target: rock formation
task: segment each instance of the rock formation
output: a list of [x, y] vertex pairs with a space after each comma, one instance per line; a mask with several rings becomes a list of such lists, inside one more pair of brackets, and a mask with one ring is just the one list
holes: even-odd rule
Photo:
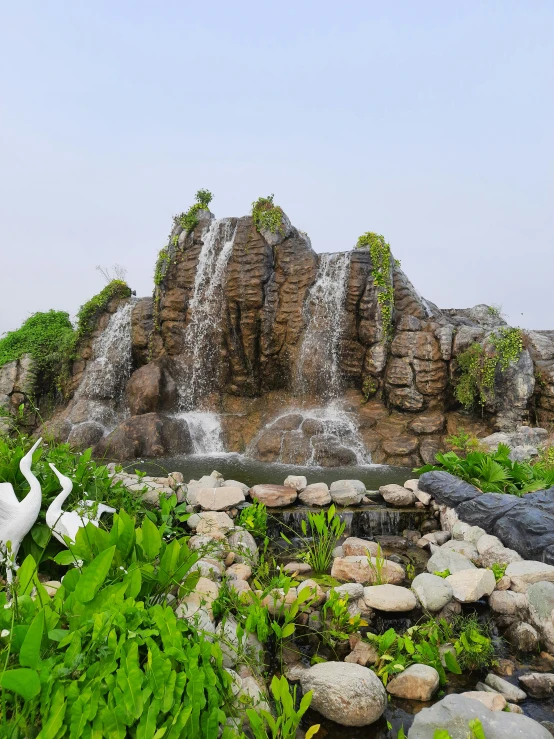
[[[100, 369], [112, 366], [111, 384], [99, 381], [91, 391], [90, 367], [99, 343], [113, 321], [108, 314], [96, 333], [96, 343], [84, 349], [74, 366], [74, 396], [67, 408], [56, 415], [53, 426], [60, 437], [82, 445], [98, 443], [101, 450], [115, 453], [138, 454], [138, 445], [120, 441], [152, 427], [157, 438], [140, 446], [144, 452], [175, 453], [176, 442], [159, 425], [177, 423], [167, 414], [181, 414], [181, 423], [186, 423], [186, 411], [207, 410], [220, 414], [223, 444], [226, 450], [244, 452], [263, 460], [336, 465], [368, 461], [404, 465], [432, 461], [447, 435], [462, 427], [481, 436], [527, 423], [545, 424], [554, 420], [554, 331], [523, 331], [523, 348], [516, 361], [494, 371], [494, 392], [489, 392], [481, 415], [466, 413], [453, 395], [460, 354], [477, 342], [487, 351], [492, 335], [506, 324], [497, 312], [481, 305], [469, 310], [442, 310], [422, 299], [394, 260], [383, 277], [394, 291], [394, 305], [388, 326], [370, 248], [359, 248], [335, 257], [314, 252], [308, 236], [294, 228], [283, 213], [283, 228], [273, 233], [256, 230], [251, 217], [216, 219], [208, 210], [199, 210], [197, 226], [188, 234], [177, 221], [157, 266], [155, 296], [128, 303], [128, 342], [118, 338]], [[156, 423], [144, 423], [145, 414], [156, 414]]]

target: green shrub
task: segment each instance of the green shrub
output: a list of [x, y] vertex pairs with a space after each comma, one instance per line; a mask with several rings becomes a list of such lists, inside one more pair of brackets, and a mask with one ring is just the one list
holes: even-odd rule
[[540, 461], [535, 463], [511, 461], [509, 457], [510, 449], [507, 445], [500, 444], [497, 450], [492, 452], [481, 452], [477, 451], [469, 452], [465, 458], [459, 456], [453, 451], [437, 454], [435, 458], [437, 464], [423, 466], [413, 471], [418, 475], [433, 470], [445, 470], [474, 485], [484, 492], [507, 493], [520, 496], [530, 492], [546, 489], [554, 485], [554, 470]]
[[35, 371], [44, 385], [55, 383], [56, 379], [63, 369], [68, 357], [73, 350], [74, 340], [74, 331], [67, 312], [51, 310], [47, 312], [35, 313], [26, 320], [19, 329], [7, 333], [0, 341], [0, 366], [17, 359], [28, 353], [33, 357]]
[[259, 231], [263, 230], [267, 230], [273, 233], [279, 232], [284, 236], [283, 219], [283, 211], [281, 207], [274, 204], [274, 194], [267, 197], [261, 197], [256, 201], [252, 203], [252, 216], [255, 228]]
[[196, 202], [185, 212], [182, 213], [174, 218], [174, 223], [180, 225], [187, 234], [191, 232], [198, 224], [198, 212], [201, 210], [209, 211], [209, 205], [214, 196], [208, 189], [201, 189], [196, 192], [195, 197]]
[[[323, 574], [327, 572], [333, 559], [333, 551], [344, 531], [346, 525], [336, 513], [335, 505], [331, 505], [328, 510], [317, 513], [307, 512], [308, 526], [303, 518], [301, 522], [302, 537], [298, 554], [299, 558], [309, 564], [316, 574]], [[292, 541], [281, 532], [281, 537], [292, 547]]]
[[77, 329], [78, 339], [83, 338], [95, 328], [99, 315], [105, 311], [110, 301], [117, 298], [126, 298], [131, 296], [131, 290], [124, 280], [114, 279], [109, 282], [101, 291], [83, 305], [79, 310], [77, 314]]
[[523, 349], [523, 337], [520, 329], [505, 327], [499, 329], [491, 335], [490, 340], [491, 348], [486, 351], [479, 343], [474, 343], [457, 357], [459, 375], [455, 382], [454, 394], [457, 400], [467, 409], [472, 409], [478, 404], [483, 407], [487, 401], [494, 398], [495, 379], [497, 366], [503, 373], [512, 362], [517, 362]]

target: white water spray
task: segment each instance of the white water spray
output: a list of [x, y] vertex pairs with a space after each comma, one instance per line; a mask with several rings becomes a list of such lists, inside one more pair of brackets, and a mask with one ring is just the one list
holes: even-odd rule
[[306, 327], [298, 358], [293, 383], [296, 396], [315, 392], [328, 398], [338, 397], [342, 386], [339, 363], [340, 341], [344, 323], [346, 290], [350, 264], [350, 253], [345, 253], [321, 254], [316, 279], [308, 294], [304, 308]]

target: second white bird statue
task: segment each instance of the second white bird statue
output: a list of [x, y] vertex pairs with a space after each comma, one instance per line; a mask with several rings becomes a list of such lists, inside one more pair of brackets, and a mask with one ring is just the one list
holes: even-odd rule
[[[0, 562], [6, 562], [7, 578], [8, 583], [12, 582], [13, 570], [17, 569], [16, 560], [19, 549], [24, 538], [36, 521], [40, 511], [42, 500], [42, 494], [40, 482], [31, 471], [33, 454], [43, 439], [39, 438], [29, 451], [20, 461], [20, 469], [31, 488], [23, 500], [19, 501], [11, 484], [7, 482], [0, 483]], [[8, 554], [8, 541], [10, 546], [10, 550]]]
[[[54, 465], [50, 463], [51, 468], [58, 478], [63, 489], [56, 497], [46, 511], [46, 523], [51, 529], [54, 536], [63, 544], [67, 546], [67, 539], [74, 543], [79, 529], [91, 523], [98, 528], [101, 515], [108, 512], [114, 513], [115, 509], [107, 505], [90, 500], [85, 501], [81, 500], [78, 504], [80, 511], [64, 511], [61, 507], [72, 491], [73, 485], [71, 479], [61, 474]], [[84, 510], [86, 506], [92, 509], [97, 505], [96, 513], [92, 510]]]

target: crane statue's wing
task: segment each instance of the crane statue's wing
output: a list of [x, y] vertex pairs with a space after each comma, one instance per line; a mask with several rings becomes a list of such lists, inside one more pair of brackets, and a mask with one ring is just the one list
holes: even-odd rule
[[11, 483], [5, 482], [0, 483], [0, 521], [11, 518], [18, 509], [20, 505], [20, 503], [16, 496]]

